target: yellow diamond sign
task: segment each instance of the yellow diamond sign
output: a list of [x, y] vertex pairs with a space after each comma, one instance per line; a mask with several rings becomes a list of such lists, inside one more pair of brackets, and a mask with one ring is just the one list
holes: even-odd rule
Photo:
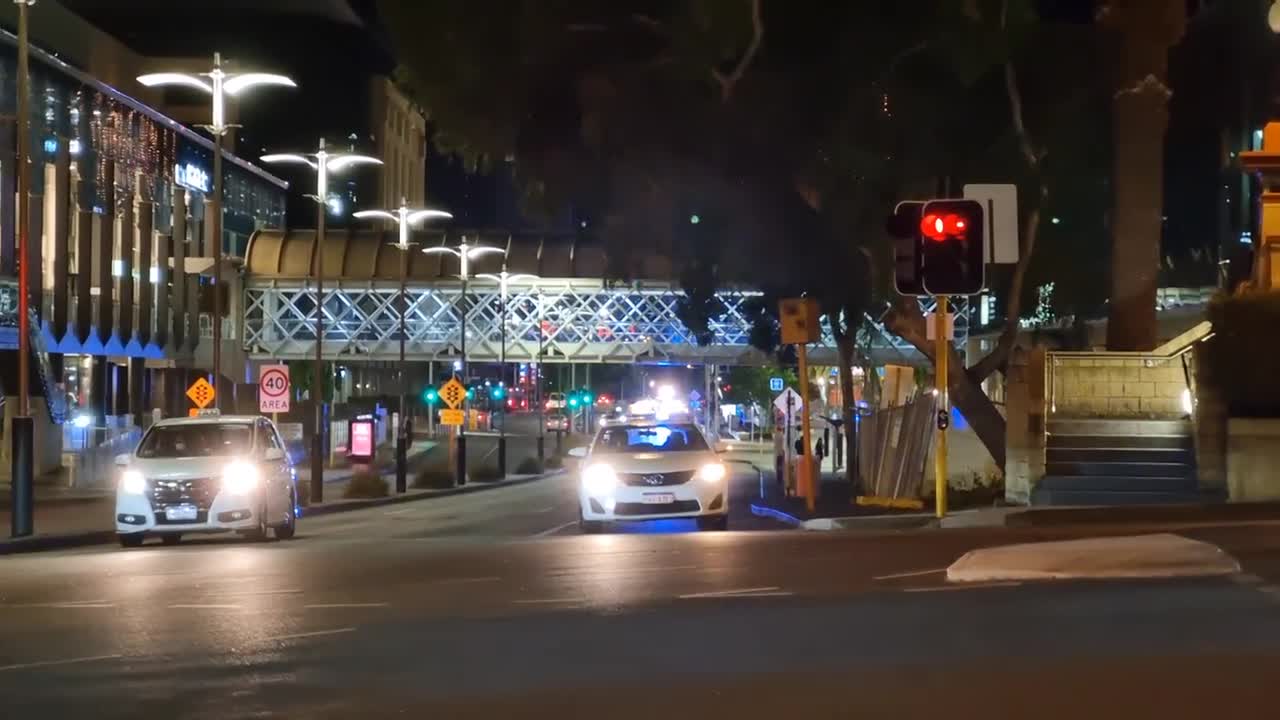
[[187, 389], [186, 394], [198, 408], [203, 409], [207, 406], [214, 400], [216, 392], [214, 388], [204, 377], [198, 379]]
[[452, 378], [439, 389], [439, 396], [450, 409], [458, 409], [466, 399], [466, 388], [456, 378]]

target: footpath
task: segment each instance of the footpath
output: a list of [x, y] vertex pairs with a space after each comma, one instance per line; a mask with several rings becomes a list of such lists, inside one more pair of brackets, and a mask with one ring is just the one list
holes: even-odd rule
[[[34, 536], [12, 540], [7, 537], [11, 521], [10, 485], [0, 482], [0, 555], [110, 543], [115, 541], [114, 489], [79, 489], [40, 484], [35, 490]], [[485, 491], [534, 481], [558, 473], [554, 471], [535, 475], [510, 475], [500, 482], [472, 482], [460, 487], [433, 489], [410, 488], [403, 494], [394, 494], [394, 469], [381, 475], [392, 489], [386, 497], [347, 499], [343, 497], [346, 486], [360, 468], [334, 468], [325, 471], [325, 502], [306, 506], [301, 510], [303, 518], [357, 510], [365, 508]], [[409, 465], [437, 445], [432, 441], [416, 441], [409, 450]], [[309, 483], [309, 470], [303, 465], [295, 465], [299, 484]]]
[[963, 504], [954, 502], [966, 496], [957, 492], [946, 517], [939, 521], [933, 511], [932, 498], [926, 498], [923, 510], [901, 510], [856, 504], [852, 490], [843, 473], [824, 468], [819, 497], [811, 513], [802, 497], [787, 497], [773, 470], [769, 468], [761, 473], [760, 491], [751, 499], [751, 512], [757, 516], [768, 517], [802, 530], [817, 531], [839, 530], [877, 532], [918, 529], [1059, 527], [1073, 525], [1130, 527], [1134, 525], [1155, 526], [1182, 526], [1280, 522], [1280, 502], [1111, 506], [1049, 507], [1007, 506], [987, 498]]

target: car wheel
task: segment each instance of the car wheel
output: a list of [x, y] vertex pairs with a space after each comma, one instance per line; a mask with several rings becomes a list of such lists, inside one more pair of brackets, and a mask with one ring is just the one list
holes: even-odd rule
[[247, 539], [254, 542], [261, 542], [267, 540], [270, 536], [264, 505], [257, 513], [258, 520], [256, 529], [244, 532], [243, 536]]
[[724, 531], [728, 529], [728, 518], [727, 514], [713, 516], [704, 516], [697, 518], [697, 523], [699, 530], [706, 531]]
[[161, 535], [162, 544], [170, 546], [178, 545], [181, 540], [181, 534], [172, 533], [174, 534], [165, 534]]
[[141, 546], [145, 536], [141, 533], [130, 533], [128, 534], [120, 534], [118, 537], [120, 544], [123, 548], [135, 548]]
[[296, 531], [296, 490], [291, 490], [290, 497], [289, 507], [286, 521], [282, 524], [275, 527], [273, 531], [274, 535], [277, 540], [288, 540], [294, 538]]

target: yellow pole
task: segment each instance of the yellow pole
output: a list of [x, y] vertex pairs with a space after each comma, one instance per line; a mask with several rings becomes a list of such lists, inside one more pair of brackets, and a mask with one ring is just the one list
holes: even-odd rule
[[[942, 412], [949, 412], [949, 390], [948, 375], [949, 345], [947, 320], [948, 312], [948, 296], [936, 296], [937, 303], [935, 319], [935, 348], [936, 385], [938, 392], [938, 409], [940, 418]], [[939, 519], [945, 517], [947, 509], [947, 432], [943, 423], [938, 423], [935, 456], [935, 493], [936, 515]]]
[[809, 382], [807, 362], [807, 345], [801, 342], [798, 346], [798, 356], [801, 391], [802, 437], [804, 453], [799, 456], [799, 481], [806, 500], [806, 506], [809, 512], [814, 512], [818, 492], [819, 480], [813, 476], [811, 457], [812, 449], [809, 407]]

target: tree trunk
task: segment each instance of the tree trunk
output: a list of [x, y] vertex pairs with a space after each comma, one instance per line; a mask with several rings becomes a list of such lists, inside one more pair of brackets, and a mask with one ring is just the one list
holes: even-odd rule
[[839, 376], [841, 395], [841, 413], [846, 449], [846, 480], [852, 488], [857, 486], [858, 474], [856, 463], [857, 457], [855, 416], [856, 404], [854, 396], [852, 372], [854, 356], [854, 338], [852, 333], [840, 332], [833, 332], [835, 337], [840, 365]]
[[[982, 389], [981, 382], [970, 375], [954, 347], [949, 346], [950, 353], [947, 383], [953, 405], [959, 410], [999, 467], [1004, 469], [1006, 453], [1006, 420]], [[928, 358], [934, 360], [934, 342], [927, 339], [924, 319], [914, 305], [914, 299], [906, 299], [894, 305], [883, 321], [887, 328], [907, 341]]]
[[1132, 0], [1127, 3], [1113, 3], [1108, 9], [1103, 21], [1116, 32], [1116, 89], [1113, 102], [1114, 202], [1112, 226], [1111, 289], [1107, 336], [1107, 349], [1126, 351], [1153, 349], [1157, 344], [1156, 301], [1162, 231], [1164, 143], [1168, 122], [1168, 101], [1170, 92], [1166, 85], [1169, 49], [1180, 40], [1185, 28], [1187, 4], [1165, 0]]

